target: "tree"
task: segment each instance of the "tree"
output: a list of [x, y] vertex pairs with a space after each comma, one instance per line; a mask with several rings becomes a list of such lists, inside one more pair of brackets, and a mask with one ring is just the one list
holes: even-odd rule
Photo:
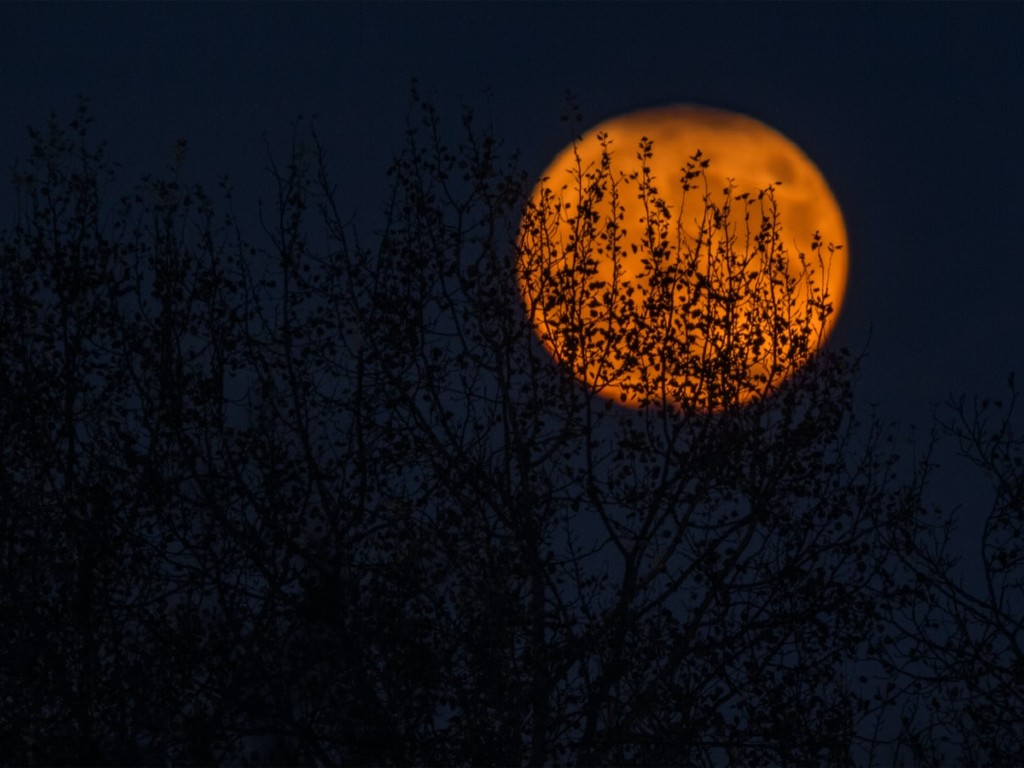
[[1018, 764], [1024, 754], [1024, 702], [1020, 685], [1024, 671], [1024, 518], [1021, 505], [1024, 498], [1024, 444], [1016, 425], [1018, 392], [1011, 374], [1007, 396], [1002, 399], [957, 397], [950, 400], [939, 426], [961, 455], [982, 472], [991, 484], [991, 505], [986, 514], [972, 508], [965, 512], [978, 515], [983, 524], [978, 560], [967, 560], [973, 553], [958, 544], [957, 516], [933, 512], [930, 536], [918, 535], [903, 560], [904, 582], [914, 585], [912, 596], [894, 618], [893, 644], [886, 655], [891, 676], [906, 686], [909, 696], [901, 717], [902, 753], [922, 762], [1003, 765]]
[[[885, 429], [854, 417], [852, 391], [858, 360], [844, 350], [814, 350], [809, 330], [832, 309], [813, 289], [794, 305], [801, 275], [788, 275], [772, 196], [695, 200], [702, 254], [664, 236], [672, 221], [650, 178], [608, 162], [577, 177], [584, 195], [640, 194], [649, 203], [648, 276], [594, 309], [586, 297], [546, 332], [561, 351], [556, 363], [535, 331], [533, 309], [551, 289], [593, 288], [593, 245], [610, 230], [600, 215], [579, 218], [574, 264], [543, 235], [559, 208], [531, 204], [529, 178], [467, 111], [457, 147], [448, 146], [436, 110], [415, 96], [405, 143], [393, 162], [385, 228], [365, 246], [335, 195], [322, 142], [298, 128], [284, 164], [271, 166], [277, 193], [258, 240], [244, 236], [226, 184], [218, 202], [174, 165], [107, 208], [108, 163], [89, 138], [84, 108], [66, 132], [54, 118], [15, 181], [26, 208], [3, 240], [0, 279], [3, 542], [0, 605], [10, 631], [0, 667], [0, 690], [11, 691], [0, 719], [0, 742], [13, 762], [230, 762], [398, 764], [859, 762], [871, 747], [866, 729], [896, 703], [859, 673], [868, 662], [889, 663], [906, 645], [888, 641], [912, 594], [901, 582], [925, 523], [922, 474], [905, 480]], [[587, 309], [598, 310], [611, 344], [623, 335], [653, 371], [645, 408], [625, 408], [597, 397], [575, 377]], [[719, 353], [696, 359], [678, 339], [692, 330], [686, 315]], [[756, 263], [776, 280], [733, 275], [727, 259]], [[703, 156], [686, 163], [685, 182], [701, 190]], [[538, 276], [538, 291], [522, 297], [516, 269]], [[767, 356], [755, 366], [746, 355], [753, 344]], [[734, 235], [749, 220], [751, 239]]]
[[[726, 382], [712, 408], [619, 409], [592, 397], [541, 351], [528, 316], [531, 296], [523, 313], [514, 278], [514, 258], [536, 259], [537, 282], [586, 299], [591, 293], [570, 284], [592, 279], [594, 254], [580, 253], [584, 243], [597, 243], [605, 221], [580, 220], [575, 267], [544, 242], [545, 216], [560, 215], [554, 207], [527, 212], [527, 254], [518, 227], [524, 179], [511, 197], [495, 186], [493, 144], [477, 139], [470, 123], [461, 153], [440, 145], [436, 114], [427, 106], [423, 125], [395, 166], [399, 212], [384, 240], [385, 263], [395, 276], [387, 291], [397, 305], [428, 310], [413, 332], [388, 327], [379, 347], [398, 337], [416, 340], [387, 365], [393, 390], [407, 393], [392, 412], [405, 415], [422, 457], [422, 526], [458, 555], [442, 559], [445, 575], [459, 562], [468, 577], [453, 584], [457, 623], [477, 614], [481, 634], [468, 637], [470, 646], [492, 655], [480, 664], [508, 670], [478, 714], [468, 710], [455, 733], [465, 739], [467, 719], [488, 735], [507, 733], [502, 742], [455, 753], [477, 762], [550, 758], [597, 762], [712, 762], [718, 759], [805, 761], [848, 756], [857, 718], [867, 704], [843, 680], [843, 663], [855, 658], [885, 604], [884, 566], [897, 554], [881, 532], [906, 509], [888, 480], [878, 432], [857, 446], [848, 383], [855, 363], [841, 352], [813, 356], [805, 336], [788, 350], [794, 381], [782, 391], [743, 408], [734, 406], [741, 388], [765, 387], [766, 378], [725, 355], [724, 365], [705, 372], [675, 348], [667, 359], [691, 380]], [[635, 311], [650, 301], [608, 303], [610, 336], [638, 329], [643, 338], [629, 346], [646, 354], [675, 331], [656, 312], [643, 317]], [[700, 316], [707, 333], [781, 340], [768, 314], [748, 318], [743, 329], [725, 327], [729, 316], [712, 308]], [[574, 366], [573, 334], [590, 333], [580, 305], [557, 331], [567, 369]], [[607, 163], [578, 177], [581, 189], [597, 196], [622, 182]], [[665, 250], [650, 262], [667, 272], [693, 255], [664, 248], [664, 237], [646, 246]], [[779, 248], [774, 210], [761, 219], [755, 246]], [[707, 227], [729, 228], [730, 208], [714, 209], [708, 201]], [[438, 487], [459, 500], [449, 515], [435, 508]], [[650, 196], [649, 211], [664, 210], [643, 178], [639, 194]], [[793, 280], [771, 284], [770, 291], [795, 292]], [[784, 255], [775, 249], [762, 256], [771, 267]], [[689, 181], [701, 177], [697, 162], [686, 167]], [[811, 313], [829, 311], [813, 293]], [[719, 265], [716, 288], [729, 277]], [[755, 293], [754, 282], [735, 290]]]

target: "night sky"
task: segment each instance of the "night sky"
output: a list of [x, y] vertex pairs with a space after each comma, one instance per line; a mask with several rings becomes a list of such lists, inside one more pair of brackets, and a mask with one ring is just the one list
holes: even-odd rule
[[[69, 118], [80, 94], [90, 99], [97, 137], [109, 140], [111, 156], [122, 164], [122, 188], [167, 166], [176, 139], [189, 141], [185, 175], [212, 186], [222, 174], [231, 177], [238, 207], [253, 212], [259, 199], [271, 197], [267, 150], [283, 158], [297, 116], [314, 117], [341, 195], [367, 239], [380, 222], [389, 160], [401, 145], [412, 77], [437, 105], [456, 137], [460, 105], [470, 105], [537, 174], [570, 137], [559, 119], [567, 89], [577, 95], [587, 125], [636, 109], [680, 102], [723, 107], [755, 116], [795, 140], [822, 169], [846, 215], [852, 274], [834, 342], [869, 351], [858, 392], [864, 402], [878, 402], [881, 414], [926, 429], [933, 407], [952, 393], [998, 394], [1024, 358], [1024, 313], [1017, 304], [1024, 281], [1024, 260], [1018, 226], [1024, 203], [1022, 4], [436, 4], [230, 4], [3, 5], [0, 10], [5, 43], [0, 52], [0, 144], [5, 168], [28, 151], [27, 125], [43, 125], [51, 109]], [[0, 226], [10, 225], [11, 189], [0, 193]]]

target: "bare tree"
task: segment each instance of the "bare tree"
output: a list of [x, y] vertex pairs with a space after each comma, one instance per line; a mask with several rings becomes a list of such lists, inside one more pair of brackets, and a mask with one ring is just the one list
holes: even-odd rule
[[[952, 439], [960, 455], [981, 471], [990, 483], [991, 507], [977, 519], [982, 523], [979, 551], [968, 550], [958, 540], [967, 521], [958, 526], [958, 516], [933, 511], [930, 535], [918, 535], [904, 558], [902, 581], [911, 588], [893, 623], [892, 642], [885, 657], [892, 675], [909, 692], [902, 709], [898, 758], [933, 764], [1011, 765], [1019, 763], [1024, 753], [1024, 700], [1020, 691], [1024, 665], [1024, 525], [1021, 503], [1024, 498], [1024, 444], [1017, 423], [1018, 392], [1011, 374], [1006, 398], [952, 399], [939, 426], [945, 436]], [[961, 514], [977, 514], [981, 511], [972, 506]]]
[[[54, 121], [15, 180], [27, 207], [2, 243], [0, 277], [3, 546], [0, 603], [10, 629], [0, 667], [0, 740], [13, 762], [259, 762], [319, 764], [849, 763], [864, 759], [871, 724], [894, 704], [862, 679], [861, 666], [893, 659], [907, 642], [889, 642], [912, 593], [898, 581], [918, 552], [923, 475], [902, 479], [886, 430], [852, 413], [857, 359], [843, 350], [814, 349], [831, 300], [786, 265], [828, 258], [824, 240], [792, 259], [778, 234], [786, 216], [771, 196], [703, 196], [703, 155], [679, 160], [700, 234], [694, 241], [673, 237], [673, 217], [642, 165], [659, 147], [643, 143], [635, 170], [608, 161], [577, 175], [581, 208], [571, 249], [546, 235], [563, 210], [551, 195], [534, 200], [530, 180], [496, 138], [465, 113], [457, 145], [450, 146], [436, 111], [416, 97], [404, 145], [393, 160], [385, 228], [365, 245], [334, 192], [324, 145], [299, 129], [283, 163], [271, 166], [278, 197], [261, 211], [262, 234], [245, 237], [226, 187], [218, 199], [186, 180], [180, 161], [109, 208], [104, 205], [105, 155], [88, 141], [84, 111], [67, 133]], [[640, 408], [611, 403], [582, 382], [584, 340], [598, 328], [608, 344], [607, 376], [641, 364]], [[595, 286], [597, 258], [622, 259], [617, 227], [637, 227], [647, 271]], [[594, 201], [628, 193], [646, 202], [645, 223], [603, 219]], [[537, 319], [554, 298], [568, 308]]]
[[[478, 136], [467, 119], [464, 145], [453, 151], [443, 145], [436, 113], [428, 106], [393, 169], [396, 205], [380, 249], [387, 299], [414, 319], [387, 328], [380, 346], [397, 350], [385, 369], [397, 398], [391, 414], [403, 421], [421, 459], [413, 471], [420, 502], [413, 510], [426, 539], [444, 544], [437, 557], [445, 600], [435, 606], [436, 649], [461, 636], [450, 654], [476, 662], [475, 700], [465, 702], [462, 669], [450, 668], [453, 716], [447, 726], [448, 758], [478, 761], [687, 762], [848, 760], [858, 720], [872, 705], [853, 689], [844, 671], [863, 649], [887, 602], [886, 567], [898, 553], [884, 533], [894, 519], [909, 523], [900, 489], [891, 486], [880, 431], [857, 438], [849, 384], [856, 364], [843, 352], [812, 353], [811, 321], [830, 311], [827, 298], [811, 290], [806, 308], [792, 306], [800, 276], [789, 275], [769, 189], [751, 240], [729, 237], [732, 208], [699, 200], [706, 229], [717, 228], [724, 250], [708, 257], [669, 241], [667, 211], [642, 173], [617, 176], [608, 162], [579, 174], [580, 212], [571, 248], [546, 238], [548, 217], [566, 215], [549, 196], [523, 220], [524, 178], [497, 171], [493, 139]], [[632, 180], [647, 204], [650, 280], [607, 290], [599, 318], [585, 321], [594, 295], [596, 247], [619, 222], [601, 220], [589, 202]], [[596, 328], [607, 334], [613, 372], [620, 349], [634, 350], [654, 372], [647, 409], [624, 409], [596, 398], [580, 384], [582, 338]], [[560, 351], [561, 366], [548, 357], [534, 331], [534, 309], [549, 299], [577, 296], [547, 340]], [[777, 392], [768, 391], [774, 377], [746, 361], [755, 338], [791, 380]], [[718, 341], [719, 355], [693, 359], [685, 320], [668, 320], [693, 316], [704, 337]], [[538, 293], [521, 298], [514, 275], [524, 259]], [[685, 181], [699, 184], [703, 160], [697, 156], [684, 168]], [[730, 261], [760, 259], [760, 269], [733, 274]], [[681, 406], [658, 407], [654, 395], [667, 390]], [[712, 305], [715, 300], [750, 307], [742, 316]], [[752, 391], [763, 397], [739, 408], [739, 394]], [[706, 248], [714, 239], [706, 230], [693, 248]], [[754, 272], [774, 271], [778, 280], [758, 280]], [[657, 147], [639, 146], [640, 161]], [[619, 258], [611, 245], [602, 256]]]

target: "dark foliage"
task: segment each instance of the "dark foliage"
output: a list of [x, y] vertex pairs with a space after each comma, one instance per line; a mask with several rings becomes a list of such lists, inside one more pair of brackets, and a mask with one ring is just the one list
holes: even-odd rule
[[[807, 339], [765, 339], [791, 376], [783, 386], [726, 360], [711, 371], [676, 349], [665, 358], [657, 388], [714, 378], [715, 406], [620, 408], [585, 391], [540, 345], [514, 276], [522, 258], [570, 282], [557, 251], [526, 250], [519, 224], [555, 213], [528, 207], [530, 181], [467, 113], [457, 147], [448, 147], [433, 108], [419, 104], [395, 163], [385, 229], [366, 247], [340, 212], [315, 132], [291, 147], [259, 245], [239, 231], [226, 187], [219, 202], [172, 167], [111, 202], [111, 164], [89, 137], [87, 112], [33, 133], [34, 153], [14, 176], [22, 209], [0, 244], [0, 676], [0, 755], [15, 764], [811, 764], [891, 761], [1014, 763], [1021, 757], [1024, 614], [1021, 604], [1021, 444], [1009, 425], [957, 404], [949, 429], [997, 488], [984, 548], [986, 581], [981, 593], [960, 585], [937, 519], [921, 503], [929, 465], [901, 465], [886, 431], [852, 413], [856, 360], [844, 351], [814, 351]], [[679, 328], [609, 302], [607, 332], [641, 328], [643, 355]], [[763, 312], [736, 332], [745, 339], [780, 333]], [[756, 230], [771, 233], [786, 213], [757, 211]], [[580, 180], [595, 189], [618, 178], [609, 165]], [[704, 202], [710, 226], [726, 226], [730, 213]], [[638, 186], [658, 211], [656, 192], [641, 179]], [[737, 395], [753, 390], [761, 396], [741, 407]], [[806, 316], [830, 311], [820, 296]], [[676, 269], [660, 251], [654, 269]], [[722, 315], [703, 314], [706, 334]]]

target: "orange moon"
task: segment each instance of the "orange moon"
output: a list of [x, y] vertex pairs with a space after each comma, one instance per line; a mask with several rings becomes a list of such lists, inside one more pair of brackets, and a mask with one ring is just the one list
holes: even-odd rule
[[[746, 115], [694, 105], [678, 105], [630, 113], [602, 122], [559, 153], [542, 174], [520, 228], [517, 260], [518, 284], [531, 321], [547, 352], [596, 394], [632, 408], [662, 401], [697, 410], [718, 410], [725, 403], [743, 403], [772, 391], [823, 343], [838, 317], [847, 278], [846, 230], [840, 208], [821, 172], [800, 148], [777, 131]], [[714, 393], [701, 371], [713, 370], [710, 353], [726, 356], [710, 330], [699, 330], [699, 318], [722, 317], [733, 309], [697, 309], [695, 281], [722, 269], [718, 261], [724, 258], [750, 287], [767, 268], [749, 256], [758, 250], [757, 232], [776, 212], [778, 225], [772, 240], [779, 274], [788, 274], [792, 313], [815, 299], [829, 309], [804, 316], [802, 352], [783, 351], [753, 334], [732, 334], [750, 348], [731, 355], [741, 357], [742, 375], [759, 384], [739, 387], [728, 397]], [[630, 327], [644, 313], [636, 297], [651, 296], [652, 250], [649, 222], [660, 220], [640, 198], [637, 176], [647, 166], [650, 185], [664, 203], [662, 244], [675, 254], [673, 299], [696, 320], [662, 325], [662, 333], [676, 336], [674, 378], [655, 369], [663, 364]], [[698, 151], [708, 163], [684, 193], [683, 168]], [[706, 205], [730, 210], [731, 224], [720, 230], [709, 224]], [[773, 332], [782, 341], [794, 338], [796, 327]], [[642, 140], [653, 142], [643, 159], [638, 153]], [[628, 308], [616, 314], [608, 309], [615, 301]], [[738, 276], [716, 278], [722, 287]], [[582, 224], [589, 214], [592, 224], [584, 233]], [[691, 276], [689, 289], [680, 280], [683, 274]], [[595, 194], [599, 177], [608, 182]], [[581, 279], [569, 277], [574, 271], [588, 276]], [[771, 186], [771, 196], [758, 195]], [[617, 331], [610, 330], [614, 313]]]

